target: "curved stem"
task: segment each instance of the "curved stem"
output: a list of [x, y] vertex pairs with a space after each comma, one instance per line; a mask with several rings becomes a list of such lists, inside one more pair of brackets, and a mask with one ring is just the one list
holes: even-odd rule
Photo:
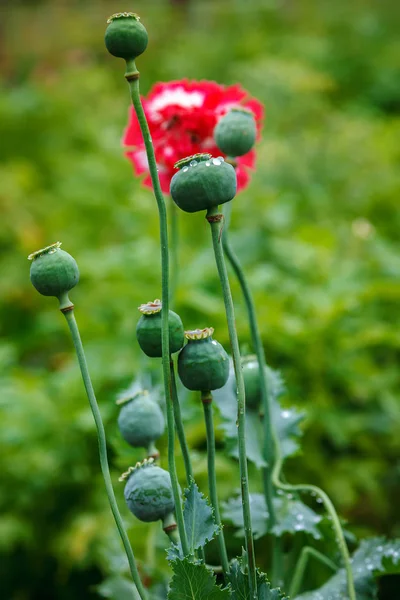
[[99, 447], [100, 463], [109, 502], [122, 542], [124, 546], [133, 580], [137, 588], [139, 595], [142, 600], [147, 600], [147, 595], [140, 578], [135, 559], [117, 504], [112, 484], [108, 463], [105, 431], [90, 376], [78, 327], [75, 318], [73, 308], [69, 307], [63, 311], [69, 327], [77, 356], [85, 388], [97, 429], [98, 443]]
[[221, 243], [222, 223], [223, 215], [219, 213], [217, 206], [207, 210], [207, 218], [211, 227], [213, 246], [217, 267], [222, 288], [226, 313], [234, 367], [238, 393], [238, 433], [239, 461], [244, 523], [245, 539], [248, 563], [250, 592], [252, 597], [256, 597], [257, 591], [256, 568], [251, 520], [247, 461], [245, 431], [245, 391], [241, 363], [238, 339], [236, 329], [233, 301]]
[[305, 546], [302, 550], [294, 572], [289, 591], [289, 597], [294, 598], [297, 596], [300, 590], [304, 575], [304, 573], [310, 557], [314, 557], [315, 559], [329, 567], [333, 572], [337, 572], [337, 567], [328, 557], [309, 546]]
[[193, 473], [190, 456], [183, 424], [180, 407], [176, 384], [176, 380], [173, 362], [171, 358], [170, 367], [172, 387], [172, 394], [175, 424], [178, 438], [184, 463], [187, 485], [190, 486], [191, 480], [193, 477]]
[[162, 359], [164, 388], [166, 400], [167, 412], [168, 442], [168, 463], [174, 497], [176, 517], [184, 555], [189, 555], [188, 546], [184, 522], [181, 498], [176, 468], [174, 447], [175, 433], [170, 371], [169, 334], [168, 318], [169, 306], [169, 264], [167, 218], [165, 201], [161, 190], [152, 140], [150, 132], [140, 98], [139, 81], [139, 75], [134, 61], [127, 61], [127, 69], [125, 75], [129, 85], [132, 100], [144, 141], [150, 174], [159, 214], [161, 251], [162, 302]]
[[320, 497], [326, 509], [332, 520], [333, 527], [335, 531], [347, 576], [347, 587], [350, 600], [356, 600], [353, 575], [351, 567], [350, 555], [347, 546], [337, 513], [332, 502], [327, 494], [322, 490], [316, 486], [309, 484], [299, 484], [293, 485], [280, 481], [280, 474], [283, 464], [283, 460], [280, 451], [279, 441], [274, 437], [276, 460], [272, 475], [273, 484], [279, 489], [290, 492], [295, 491], [308, 491]]
[[218, 543], [221, 563], [224, 575], [227, 576], [229, 571], [229, 564], [223, 531], [223, 527], [220, 515], [217, 488], [215, 461], [215, 440], [212, 407], [212, 395], [210, 391], [202, 391], [201, 396], [203, 405], [206, 428], [207, 442], [207, 453], [208, 475], [209, 490], [211, 503], [213, 507], [216, 522], [220, 529], [217, 539]]

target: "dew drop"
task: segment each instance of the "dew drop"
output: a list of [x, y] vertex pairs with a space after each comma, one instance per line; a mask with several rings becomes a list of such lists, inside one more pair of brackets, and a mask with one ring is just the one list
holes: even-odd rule
[[196, 160], [192, 160], [193, 161], [190, 161], [189, 165], [192, 167], [198, 166], [196, 165], [198, 164]]
[[185, 172], [186, 172], [190, 169], [186, 166], [184, 167], [183, 167], [182, 171]]
[[296, 519], [299, 521], [301, 521], [305, 518], [304, 517], [303, 515], [299, 513], [299, 514], [296, 515]]
[[289, 410], [285, 410], [281, 412], [281, 416], [286, 419], [290, 417], [291, 416], [291, 412]]
[[221, 165], [221, 161], [217, 158], [213, 158], [212, 161], [212, 163], [216, 166], [217, 166]]
[[211, 163], [210, 161], [206, 161], [205, 164], [206, 167], [208, 167], [212, 164]]
[[226, 161], [225, 160], [224, 157], [220, 156], [216, 158], [222, 162]]

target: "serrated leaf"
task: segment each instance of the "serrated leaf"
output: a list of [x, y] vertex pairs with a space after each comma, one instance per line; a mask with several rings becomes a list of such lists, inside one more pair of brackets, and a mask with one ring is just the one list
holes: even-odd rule
[[216, 524], [213, 510], [204, 495], [200, 492], [196, 483], [192, 480], [189, 488], [185, 489], [184, 495], [185, 499], [184, 508], [184, 519], [189, 546], [191, 552], [203, 547], [217, 535], [220, 527]]
[[317, 526], [322, 519], [322, 517], [316, 513], [309, 507], [299, 500], [296, 500], [287, 495], [281, 495], [274, 499], [274, 506], [275, 506], [277, 522], [272, 529], [272, 533], [277, 536], [281, 536], [285, 533], [289, 533], [294, 534], [300, 532], [305, 532], [310, 534], [316, 539], [321, 539], [321, 534]]
[[[189, 487], [185, 489], [184, 494], [185, 499], [183, 513], [190, 553], [194, 553], [198, 549], [203, 547], [219, 533], [219, 526], [216, 524], [213, 509], [199, 489], [194, 480], [192, 480]], [[183, 558], [183, 554], [180, 545], [173, 544], [167, 551], [167, 559], [172, 560], [179, 558]]]
[[[377, 587], [375, 581], [375, 577], [380, 575], [389, 574], [400, 573], [400, 540], [386, 541], [385, 538], [370, 538], [362, 541], [359, 547], [352, 557], [352, 568], [357, 596], [357, 600], [375, 600], [377, 597]], [[296, 600], [323, 600], [328, 597], [332, 600], [342, 600], [347, 595], [346, 578], [345, 569], [341, 569], [321, 587], [311, 592], [308, 592], [296, 597]]]
[[[289, 495], [282, 495], [274, 499], [274, 504], [276, 511], [277, 522], [272, 529], [272, 533], [278, 537], [286, 533], [294, 534], [300, 532], [305, 532], [310, 534], [316, 539], [321, 539], [321, 534], [317, 527], [322, 518], [310, 508], [300, 501], [293, 498]], [[268, 510], [266, 504], [265, 498], [263, 494], [250, 494], [250, 505], [253, 529], [253, 535], [257, 539], [268, 533], [267, 523], [268, 519]], [[241, 538], [244, 534], [243, 523], [243, 509], [241, 496], [229, 500], [222, 505], [223, 516], [226, 521], [230, 522], [238, 528], [238, 532], [235, 535]]]
[[228, 600], [230, 597], [230, 592], [228, 588], [223, 589], [216, 585], [216, 580], [213, 572], [206, 567], [203, 563], [196, 563], [187, 557], [181, 560], [178, 559], [171, 562], [171, 564], [174, 574], [172, 578], [168, 595], [168, 600]]
[[[304, 417], [304, 413], [293, 408], [283, 409], [279, 401], [279, 397], [286, 390], [280, 373], [267, 367], [268, 382], [272, 414], [272, 421], [277, 432], [281, 447], [281, 452], [284, 459], [298, 452], [299, 445], [297, 441], [301, 434], [299, 424]], [[238, 458], [237, 428], [236, 424], [237, 414], [237, 401], [234, 370], [231, 363], [230, 373], [227, 383], [220, 389], [213, 392], [213, 397], [219, 409], [223, 420], [221, 427], [224, 431], [227, 442], [227, 450], [230, 455]], [[247, 458], [259, 468], [263, 467], [266, 463], [263, 453], [263, 443], [264, 435], [262, 423], [257, 413], [249, 410], [246, 414], [246, 444]]]
[[[232, 561], [228, 578], [232, 589], [231, 596], [232, 600], [253, 600], [253, 599], [250, 593], [248, 576], [244, 564], [246, 559], [246, 555], [240, 559], [236, 559]], [[257, 587], [258, 591], [257, 596], [258, 600], [289, 600], [278, 588], [272, 589], [266, 575], [258, 570], [257, 571]]]

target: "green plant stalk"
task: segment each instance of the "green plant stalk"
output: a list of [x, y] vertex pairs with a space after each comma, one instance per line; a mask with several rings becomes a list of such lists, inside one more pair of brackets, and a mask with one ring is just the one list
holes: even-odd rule
[[272, 413], [269, 400], [268, 383], [266, 373], [266, 364], [265, 353], [260, 333], [258, 326], [255, 307], [253, 299], [241, 265], [229, 242], [228, 233], [232, 208], [232, 201], [225, 204], [223, 209], [224, 219], [225, 218], [222, 236], [222, 243], [225, 254], [238, 280], [244, 299], [247, 312], [253, 348], [256, 354], [259, 370], [261, 397], [264, 415], [263, 421], [264, 429], [264, 458], [268, 465], [263, 468], [263, 477], [264, 489], [269, 516], [269, 525], [271, 529], [276, 522], [275, 508], [273, 501], [273, 489], [271, 476], [274, 459], [274, 452], [272, 430]]
[[170, 290], [170, 304], [173, 305], [178, 287], [179, 283], [179, 255], [178, 251], [179, 243], [179, 210], [176, 204], [169, 198], [170, 231], [171, 244], [170, 245], [171, 267]]
[[310, 557], [314, 557], [315, 559], [329, 567], [333, 572], [337, 572], [337, 566], [326, 556], [310, 546], [305, 546], [302, 550], [301, 554], [297, 563], [290, 587], [289, 592], [289, 598], [295, 598], [300, 591], [300, 590], [306, 568]]
[[[253, 348], [256, 354], [259, 371], [261, 397], [263, 409], [264, 446], [263, 451], [266, 466], [262, 468], [264, 493], [269, 516], [268, 524], [270, 531], [276, 523], [276, 517], [273, 499], [274, 493], [271, 475], [274, 462], [274, 449], [272, 431], [272, 414], [269, 397], [265, 353], [260, 332], [258, 326], [255, 307], [251, 292], [239, 260], [229, 242], [228, 233], [232, 208], [232, 201], [224, 204], [223, 211], [225, 220], [222, 235], [222, 243], [225, 254], [238, 280], [244, 299], [247, 312]], [[276, 537], [273, 541], [273, 550], [272, 581], [273, 585], [279, 585], [282, 579], [282, 570], [283, 566], [281, 540]]]
[[178, 438], [184, 463], [187, 485], [190, 486], [191, 481], [193, 478], [193, 471], [187, 442], [182, 419], [180, 405], [177, 390], [175, 373], [173, 360], [171, 358], [170, 367], [172, 387], [172, 394], [175, 424]]
[[332, 502], [327, 494], [322, 490], [316, 486], [308, 484], [299, 484], [293, 485], [280, 481], [280, 475], [283, 464], [283, 459], [280, 450], [279, 440], [274, 434], [275, 453], [276, 459], [272, 475], [272, 481], [274, 486], [281, 490], [291, 492], [296, 491], [311, 492], [320, 497], [326, 509], [332, 520], [333, 527], [335, 531], [347, 576], [347, 587], [350, 600], [356, 600], [354, 582], [349, 552], [347, 546], [337, 513]]
[[104, 427], [91, 380], [83, 347], [73, 309], [73, 304], [69, 307], [62, 310], [68, 324], [78, 360], [85, 388], [97, 429], [98, 443], [99, 447], [100, 463], [109, 502], [122, 542], [124, 546], [133, 580], [137, 588], [139, 595], [142, 600], [147, 600], [147, 595], [140, 578], [135, 559], [117, 504], [113, 488], [108, 464], [106, 438]]
[[174, 446], [175, 436], [174, 417], [170, 371], [169, 334], [168, 316], [169, 308], [169, 263], [167, 218], [166, 207], [158, 176], [157, 167], [151, 135], [140, 98], [139, 81], [139, 74], [134, 60], [127, 61], [125, 76], [129, 84], [132, 101], [138, 120], [144, 141], [151, 179], [159, 213], [161, 255], [162, 293], [162, 355], [163, 377], [167, 411], [168, 445], [168, 463], [174, 497], [176, 517], [184, 555], [188, 555], [189, 551], [183, 516], [183, 512], [175, 461], [175, 451]]
[[232, 353], [233, 361], [238, 392], [238, 432], [239, 462], [244, 523], [245, 541], [248, 561], [249, 581], [251, 596], [256, 598], [257, 590], [256, 569], [254, 547], [251, 520], [248, 476], [245, 431], [245, 394], [244, 381], [242, 372], [239, 345], [236, 329], [233, 301], [221, 243], [222, 223], [223, 215], [219, 213], [218, 206], [208, 209], [206, 218], [210, 222], [213, 246], [217, 268], [222, 288]]
[[217, 488], [215, 461], [215, 441], [212, 406], [212, 395], [210, 391], [202, 391], [201, 396], [203, 405], [207, 439], [207, 455], [208, 477], [209, 491], [211, 503], [213, 507], [216, 522], [220, 529], [217, 539], [219, 547], [219, 551], [222, 569], [225, 577], [229, 574], [229, 563], [223, 531], [223, 527], [220, 515]]

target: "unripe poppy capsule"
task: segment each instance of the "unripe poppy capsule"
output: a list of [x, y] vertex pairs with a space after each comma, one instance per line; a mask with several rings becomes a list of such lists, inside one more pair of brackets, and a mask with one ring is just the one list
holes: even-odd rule
[[[261, 399], [261, 389], [259, 371], [259, 365], [256, 356], [250, 355], [242, 358], [242, 370], [245, 388], [246, 406], [251, 409], [256, 409], [259, 407]], [[236, 380], [235, 382], [235, 390], [236, 388]]]
[[199, 329], [185, 332], [185, 336], [188, 340], [187, 344], [181, 351], [178, 358], [178, 370], [179, 376], [184, 386], [189, 389], [195, 391], [210, 391], [218, 389], [224, 386], [227, 381], [229, 374], [229, 357], [220, 343], [212, 339], [214, 329], [212, 328]]
[[79, 281], [79, 270], [76, 261], [71, 255], [61, 249], [61, 241], [46, 247], [29, 255], [28, 259], [32, 261], [30, 272], [30, 278], [33, 285], [40, 294], [47, 296], [54, 296], [60, 299], [72, 289]]
[[152, 522], [160, 519], [163, 520], [174, 511], [174, 502], [171, 481], [169, 473], [163, 469], [155, 465], [153, 459], [146, 459], [141, 463], [137, 463], [135, 467], [129, 469], [126, 473], [121, 476], [120, 480], [127, 480], [124, 492], [125, 500], [130, 511], [140, 520], [146, 522]]
[[127, 61], [134, 60], [145, 51], [148, 43], [148, 35], [146, 29], [140, 22], [140, 18], [137, 14], [129, 12], [123, 12], [112, 15], [107, 21], [108, 24], [105, 35], [105, 44], [109, 52], [114, 56], [125, 59]]
[[[152, 302], [143, 304], [138, 308], [142, 315], [137, 324], [136, 333], [138, 342], [143, 352], [150, 357], [162, 357], [162, 320], [161, 315], [162, 307], [162, 303], [158, 298]], [[184, 328], [181, 320], [178, 314], [170, 310], [168, 313], [169, 339], [169, 350], [171, 355], [181, 349], [184, 343]]]
[[142, 447], [147, 448], [163, 434], [165, 427], [165, 421], [163, 413], [157, 401], [147, 391], [143, 391], [131, 397], [125, 398], [117, 402], [122, 405], [118, 418], [118, 427], [124, 440], [134, 447]]
[[183, 210], [190, 213], [209, 209], [232, 200], [236, 193], [237, 183], [235, 169], [221, 157], [214, 158], [209, 154], [197, 154], [178, 161], [174, 166], [180, 170], [171, 178], [170, 190], [171, 196], [175, 203]]
[[255, 143], [257, 134], [256, 123], [252, 112], [244, 108], [233, 108], [219, 120], [214, 130], [214, 139], [219, 149], [230, 157], [242, 156], [251, 150]]

